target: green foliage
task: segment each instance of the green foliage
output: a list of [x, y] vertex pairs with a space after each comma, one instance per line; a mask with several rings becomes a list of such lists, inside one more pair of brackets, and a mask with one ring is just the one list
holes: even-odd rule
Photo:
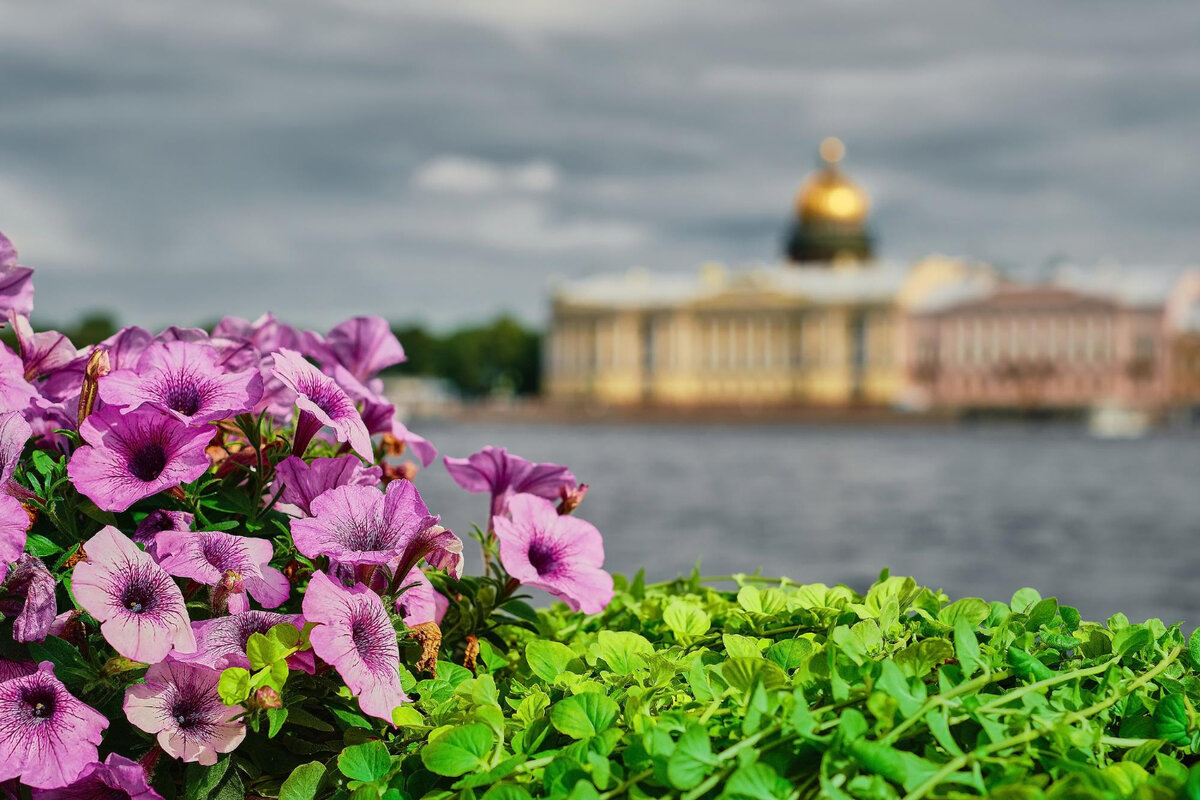
[[1012, 605], [970, 598], [956, 602], [909, 579], [885, 576], [863, 596], [842, 587], [747, 579], [733, 591], [719, 591], [694, 578], [654, 586], [618, 584], [618, 594], [604, 614], [588, 617], [558, 606], [538, 614], [536, 628], [507, 624], [491, 642], [500, 667], [476, 676], [443, 662], [437, 678], [420, 681], [413, 714], [427, 726], [385, 734], [392, 766], [374, 769], [369, 796], [483, 800], [671, 798], [682, 800], [941, 798], [1176, 798], [1200, 786], [1200, 767], [1190, 770], [1200, 744], [1198, 656], [1177, 626], [1115, 618], [1106, 625], [1083, 621], [1075, 610], [1027, 589], [1017, 593]]
[[541, 335], [508, 317], [500, 317], [486, 325], [461, 329], [440, 336], [418, 326], [397, 327], [395, 331], [410, 359], [392, 370], [397, 373], [446, 378], [468, 397], [500, 392], [530, 394], [538, 392], [540, 381]]

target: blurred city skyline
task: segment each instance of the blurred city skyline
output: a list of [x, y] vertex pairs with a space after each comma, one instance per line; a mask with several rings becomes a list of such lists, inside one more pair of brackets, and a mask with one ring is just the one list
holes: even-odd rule
[[1200, 162], [1193, 157], [1200, 58], [1193, 45], [1200, 9], [1182, 5], [1143, 10], [1125, 3], [1010, 3], [988, 8], [949, 3], [728, 3], [378, 2], [210, 3], [204, 9], [138, 1], [18, 3], [0, 0], [0, 224], [37, 272], [38, 316], [62, 322], [95, 308], [146, 326], [273, 310], [300, 325], [325, 326], [358, 312], [449, 327], [508, 311], [537, 324], [546, 318], [548, 280], [637, 267], [686, 272], [711, 259], [737, 264], [777, 260], [796, 188], [814, 165], [819, 138], [836, 134], [849, 145], [846, 168], [870, 192], [880, 257], [911, 260], [935, 252], [981, 259], [1021, 272], [1060, 257], [1138, 265], [1195, 263], [1200, 237], [1193, 211], [1200, 199]]

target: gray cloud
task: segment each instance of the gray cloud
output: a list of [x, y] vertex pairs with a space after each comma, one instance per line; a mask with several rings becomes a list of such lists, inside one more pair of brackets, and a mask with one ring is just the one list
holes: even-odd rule
[[507, 310], [539, 320], [549, 277], [633, 266], [688, 270], [704, 260], [759, 261], [774, 257], [796, 187], [820, 137], [834, 133], [849, 143], [848, 168], [874, 195], [874, 221], [885, 256], [904, 258], [937, 251], [988, 258], [1031, 269], [1053, 255], [1144, 263], [1196, 261], [1200, 160], [1195, 158], [1200, 60], [1193, 45], [1200, 9], [1184, 4], [1141, 6], [1121, 2], [965, 4], [952, 2], [620, 2], [311, 0], [185, 4], [144, 0], [0, 2], [0, 224], [38, 271], [39, 312], [57, 320], [91, 308], [113, 308], [126, 320], [151, 325], [273, 310], [303, 324], [326, 325], [355, 312], [448, 324]]

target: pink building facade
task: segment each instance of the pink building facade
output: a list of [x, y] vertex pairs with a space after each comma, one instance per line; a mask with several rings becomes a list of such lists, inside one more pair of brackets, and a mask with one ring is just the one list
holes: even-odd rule
[[1123, 292], [1118, 284], [1093, 286], [998, 284], [986, 292], [917, 309], [909, 316], [906, 334], [910, 385], [922, 404], [937, 408], [1038, 410], [1077, 409], [1108, 402], [1151, 411], [1166, 407], [1172, 400], [1174, 327], [1169, 309], [1191, 308], [1200, 300], [1200, 283], [1193, 272], [1164, 283], [1160, 291]]

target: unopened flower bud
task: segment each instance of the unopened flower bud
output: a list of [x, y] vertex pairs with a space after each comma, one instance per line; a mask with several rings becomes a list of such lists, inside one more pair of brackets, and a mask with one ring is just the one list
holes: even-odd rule
[[81, 425], [93, 410], [97, 397], [99, 380], [110, 372], [110, 362], [108, 349], [103, 347], [96, 347], [92, 352], [86, 364], [78, 406], [77, 422]]
[[282, 699], [279, 693], [272, 686], [262, 686], [256, 691], [252, 702], [253, 706], [259, 709], [278, 709], [283, 707]]
[[213, 613], [219, 615], [227, 612], [230, 595], [244, 593], [245, 589], [243, 579], [241, 574], [232, 570], [226, 570], [221, 579], [211, 591], [211, 606]]
[[569, 515], [581, 504], [589, 489], [589, 485], [582, 483], [571, 489], [564, 487], [560, 489], [560, 503], [557, 510], [559, 515]]
[[385, 462], [382, 466], [383, 471], [382, 482], [385, 486], [392, 481], [401, 479], [412, 480], [416, 475], [418, 471], [418, 467], [411, 462], [404, 461], [398, 464], [392, 464]]

